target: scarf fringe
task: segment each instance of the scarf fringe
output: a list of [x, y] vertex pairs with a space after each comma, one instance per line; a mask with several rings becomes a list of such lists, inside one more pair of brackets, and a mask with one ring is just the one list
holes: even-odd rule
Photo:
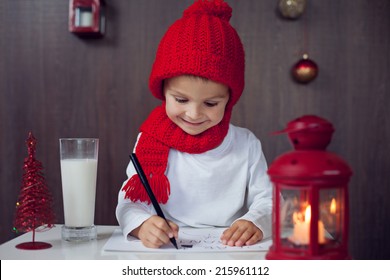
[[[139, 176], [135, 173], [128, 181], [122, 189], [125, 193], [125, 199], [129, 199], [134, 202], [139, 201], [149, 204], [152, 203], [141, 181]], [[170, 192], [170, 184], [168, 178], [163, 174], [161, 175], [155, 175], [148, 180], [154, 194], [158, 202], [163, 204], [167, 203]]]

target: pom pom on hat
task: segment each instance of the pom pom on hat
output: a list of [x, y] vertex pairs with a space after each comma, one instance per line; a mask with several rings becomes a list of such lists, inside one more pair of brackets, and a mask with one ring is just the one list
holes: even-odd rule
[[242, 43], [236, 31], [229, 23], [232, 13], [232, 9], [228, 4], [221, 0], [208, 1], [206, 0], [198, 0], [183, 12], [183, 16], [170, 26], [160, 42], [150, 76], [149, 81], [149, 87], [153, 95], [159, 99], [164, 100], [163, 91], [163, 80], [173, 77], [183, 75], [191, 75], [198, 76], [218, 82], [227, 85], [230, 90], [230, 99], [228, 104], [230, 108], [237, 102], [241, 95], [244, 88], [245, 56]]
[[196, 2], [184, 11], [183, 16], [183, 17], [187, 17], [198, 14], [207, 14], [211, 16], [215, 16], [227, 21], [229, 21], [232, 15], [232, 10], [230, 6], [222, 0], [210, 1], [205, 0], [207, 1], [198, 1]]

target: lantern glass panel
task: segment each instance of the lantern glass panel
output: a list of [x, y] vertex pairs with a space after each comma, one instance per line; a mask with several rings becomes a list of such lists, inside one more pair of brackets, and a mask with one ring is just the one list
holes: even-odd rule
[[309, 188], [302, 187], [293, 189], [286, 186], [286, 188], [282, 188], [281, 193], [283, 201], [280, 205], [280, 233], [282, 245], [288, 247], [294, 247], [304, 245], [308, 245], [309, 241], [310, 215], [310, 206], [308, 202], [309, 194]]
[[93, 25], [93, 12], [92, 7], [77, 7], [75, 10], [75, 26], [78, 27], [92, 27]]
[[[286, 249], [290, 248], [296, 250], [296, 249], [307, 250], [310, 243], [311, 243], [310, 236], [311, 218], [314, 210], [310, 204], [310, 200], [312, 189], [310, 186], [292, 187], [284, 186], [281, 190], [281, 194], [283, 198], [283, 201], [280, 205], [280, 221], [279, 228], [280, 226], [281, 245]], [[318, 219], [317, 243], [322, 246], [325, 246], [326, 242], [326, 232], [322, 221]]]
[[326, 243], [327, 247], [336, 247], [342, 244], [343, 228], [344, 207], [343, 200], [344, 197], [343, 192], [343, 188], [328, 188], [326, 189], [321, 189], [319, 193], [320, 204], [319, 215], [320, 220], [322, 221], [325, 229], [326, 237]]

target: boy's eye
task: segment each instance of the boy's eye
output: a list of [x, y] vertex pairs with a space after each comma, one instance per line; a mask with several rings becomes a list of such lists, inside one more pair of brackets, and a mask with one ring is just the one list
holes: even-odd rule
[[175, 100], [176, 102], [181, 103], [186, 103], [187, 101], [187, 99], [179, 98], [176, 97]]
[[208, 107], [213, 107], [219, 104], [216, 102], [205, 102], [205, 105]]

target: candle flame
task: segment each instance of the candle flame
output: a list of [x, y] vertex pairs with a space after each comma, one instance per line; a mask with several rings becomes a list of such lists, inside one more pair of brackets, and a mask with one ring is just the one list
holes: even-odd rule
[[306, 223], [310, 223], [311, 217], [311, 207], [309, 204], [306, 208], [305, 213], [305, 219], [304, 219]]
[[330, 206], [330, 212], [331, 214], [335, 214], [336, 212], [336, 202], [335, 198], [332, 198], [332, 200]]
[[310, 223], [311, 217], [311, 207], [309, 204], [305, 209], [305, 214], [304, 214], [300, 212], [294, 212], [293, 215], [293, 220], [294, 224], [305, 222], [306, 223]]

